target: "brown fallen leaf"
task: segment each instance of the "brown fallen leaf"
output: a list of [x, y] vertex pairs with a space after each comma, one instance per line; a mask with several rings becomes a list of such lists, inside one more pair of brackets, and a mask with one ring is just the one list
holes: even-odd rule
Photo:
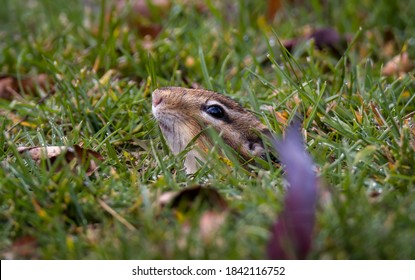
[[40, 74], [38, 75], [24, 78], [19, 81], [16, 77], [10, 76], [8, 75], [0, 76], [0, 97], [7, 100], [11, 100], [15, 97], [24, 94], [35, 94], [38, 89], [47, 90], [45, 89], [52, 88], [52, 80], [45, 74]]
[[[78, 145], [74, 145], [73, 147], [63, 146], [57, 146], [35, 147], [19, 147], [18, 150], [21, 153], [26, 153], [35, 161], [39, 164], [42, 160], [49, 159], [52, 164], [57, 160], [59, 156], [63, 155], [67, 164], [68, 164], [75, 160], [76, 161], [76, 165], [87, 166], [87, 176], [91, 176], [98, 167], [98, 162], [103, 161], [103, 157], [98, 153], [92, 150], [83, 148]], [[63, 167], [61, 166], [56, 169], [59, 170]]]
[[[196, 216], [199, 221], [198, 228], [200, 236], [204, 242], [210, 242], [224, 223], [229, 213], [227, 201], [218, 193], [217, 189], [199, 186], [195, 186], [176, 192], [167, 192], [161, 195], [158, 201], [161, 206], [167, 206], [175, 211], [176, 217], [182, 220], [184, 234], [190, 232], [190, 223]], [[180, 244], [184, 245], [186, 243], [183, 239]]]
[[159, 206], [164, 207], [169, 205], [172, 201], [178, 194], [178, 192], [174, 191], [168, 191], [170, 192], [165, 192], [161, 194], [157, 201]]
[[225, 222], [228, 215], [227, 211], [223, 212], [211, 211], [207, 211], [202, 214], [202, 215], [199, 222], [199, 226], [200, 234], [202, 238], [205, 242], [210, 242], [224, 223]]
[[289, 113], [288, 112], [284, 110], [280, 111], [276, 111], [273, 107], [274, 106], [264, 105], [260, 107], [262, 110], [266, 110], [273, 114], [276, 119], [280, 125], [281, 124], [284, 127], [288, 126]]
[[268, 0], [267, 11], [267, 18], [268, 22], [272, 22], [276, 14], [282, 7], [282, 5], [281, 0]]
[[0, 98], [11, 100], [14, 94], [17, 94], [18, 86], [16, 81], [15, 78], [5, 76], [7, 77], [0, 77]]
[[176, 196], [174, 196], [171, 202], [170, 207], [174, 209], [179, 210], [182, 212], [186, 212], [198, 209], [194, 209], [196, 206], [200, 209], [205, 209], [223, 211], [227, 210], [228, 206], [226, 200], [224, 200], [217, 190], [213, 188], [200, 186], [196, 186], [187, 188], [178, 192]]
[[32, 236], [22, 236], [13, 241], [12, 245], [6, 250], [2, 253], [3, 257], [8, 260], [23, 259], [36, 259], [39, 257], [37, 249], [38, 249], [38, 244], [36, 238]]
[[394, 57], [388, 62], [387, 62], [382, 71], [382, 74], [386, 76], [395, 76], [393, 75], [401, 76], [405, 75], [413, 69], [414, 69], [415, 65], [414, 61], [410, 59], [408, 53], [406, 52], [402, 52], [401, 54], [397, 55]]

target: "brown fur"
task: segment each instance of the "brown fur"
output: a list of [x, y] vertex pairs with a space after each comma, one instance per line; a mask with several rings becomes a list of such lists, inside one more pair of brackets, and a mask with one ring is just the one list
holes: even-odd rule
[[[177, 87], [167, 87], [158, 89], [153, 92], [153, 114], [157, 120], [169, 146], [174, 154], [181, 152], [191, 140], [201, 132], [205, 128], [210, 126], [216, 130], [222, 137], [226, 143], [239, 153], [243, 158], [248, 159], [254, 155], [258, 156], [264, 153], [263, 143], [259, 134], [263, 133], [267, 134], [268, 130], [252, 113], [245, 109], [233, 100], [221, 94], [206, 90], [198, 89], [189, 89]], [[202, 107], [212, 103], [212, 102], [221, 106], [227, 115], [227, 120], [218, 120], [213, 118], [203, 111]], [[185, 165], [188, 173], [194, 173], [197, 169], [195, 156], [203, 160], [203, 156], [197, 150], [192, 150], [186, 158]], [[199, 150], [209, 150], [211, 145], [208, 136], [202, 133], [196, 143]]]

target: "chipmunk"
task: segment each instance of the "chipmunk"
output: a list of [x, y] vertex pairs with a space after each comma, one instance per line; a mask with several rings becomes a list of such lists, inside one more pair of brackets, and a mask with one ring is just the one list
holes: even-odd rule
[[216, 92], [200, 89], [190, 89], [178, 87], [166, 87], [155, 90], [152, 95], [152, 112], [157, 121], [162, 132], [170, 148], [175, 155], [183, 151], [192, 139], [199, 135], [195, 142], [196, 148], [192, 149], [186, 156], [184, 165], [188, 174], [195, 173], [198, 169], [197, 157], [204, 162], [204, 157], [199, 151], [209, 151], [212, 145], [208, 135], [203, 130], [209, 126], [215, 129], [227, 145], [231, 147], [242, 156], [243, 159], [248, 160], [256, 156], [265, 156], [265, 147], [261, 135], [270, 136], [271, 134], [268, 128], [263, 124], [249, 111], [230, 98]]

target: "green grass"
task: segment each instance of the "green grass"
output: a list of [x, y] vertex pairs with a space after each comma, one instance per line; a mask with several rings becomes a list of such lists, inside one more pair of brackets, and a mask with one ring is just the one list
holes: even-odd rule
[[[296, 5], [285, 5], [270, 27], [262, 24], [267, 6], [259, 1], [238, 0], [231, 6], [218, 1], [207, 1], [205, 12], [186, 4], [175, 3], [163, 14], [155, 8], [152, 21], [163, 24], [162, 32], [154, 39], [143, 38], [128, 22], [128, 11], [110, 12], [113, 2], [103, 0], [86, 6], [83, 1], [39, 1], [3, 0], [0, 16], [0, 74], [21, 77], [45, 72], [55, 81], [55, 93], [50, 96], [40, 89], [37, 96], [27, 94], [14, 100], [0, 100], [0, 252], [5, 259], [14, 249], [17, 241], [25, 237], [32, 237], [37, 243], [27, 255], [13, 254], [17, 258], [68, 259], [263, 259], [272, 224], [282, 207], [283, 179], [280, 170], [256, 170], [250, 174], [238, 165], [230, 171], [219, 160], [211, 168], [205, 167], [193, 177], [186, 176], [183, 169], [183, 154], [176, 158], [169, 151], [151, 114], [151, 93], [155, 88], [169, 85], [190, 87], [194, 84], [229, 95], [257, 113], [279, 135], [285, 128], [263, 105], [268, 105], [291, 118], [296, 114], [302, 115], [306, 146], [315, 161], [322, 183], [311, 259], [415, 259], [415, 131], [414, 127], [415, 93], [413, 72], [402, 78], [381, 76], [382, 66], [404, 48], [415, 58], [415, 2], [365, 1], [311, 1]], [[183, 218], [171, 209], [159, 207], [157, 200], [163, 192], [182, 189], [197, 184], [209, 185], [218, 189], [234, 211], [212, 241], [203, 241], [197, 231], [199, 213], [185, 213]], [[105, 157], [94, 176], [86, 176], [86, 167], [78, 167], [74, 172], [68, 167], [52, 171], [44, 164], [39, 165], [16, 152], [18, 146], [72, 145], [81, 143]], [[305, 44], [289, 55], [279, 47], [278, 40], [296, 37], [306, 25], [317, 27], [330, 26], [353, 37], [353, 43], [340, 59], [327, 52], [314, 49], [312, 44]], [[387, 37], [393, 34], [394, 54], [386, 52]], [[190, 232], [184, 234], [185, 219], [190, 219]]]

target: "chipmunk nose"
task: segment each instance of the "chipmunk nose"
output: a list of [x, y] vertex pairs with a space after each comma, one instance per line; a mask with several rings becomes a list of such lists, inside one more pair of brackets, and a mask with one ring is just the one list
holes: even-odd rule
[[163, 99], [160, 93], [157, 90], [153, 92], [152, 97], [152, 103], [154, 107], [158, 106], [162, 101]]

